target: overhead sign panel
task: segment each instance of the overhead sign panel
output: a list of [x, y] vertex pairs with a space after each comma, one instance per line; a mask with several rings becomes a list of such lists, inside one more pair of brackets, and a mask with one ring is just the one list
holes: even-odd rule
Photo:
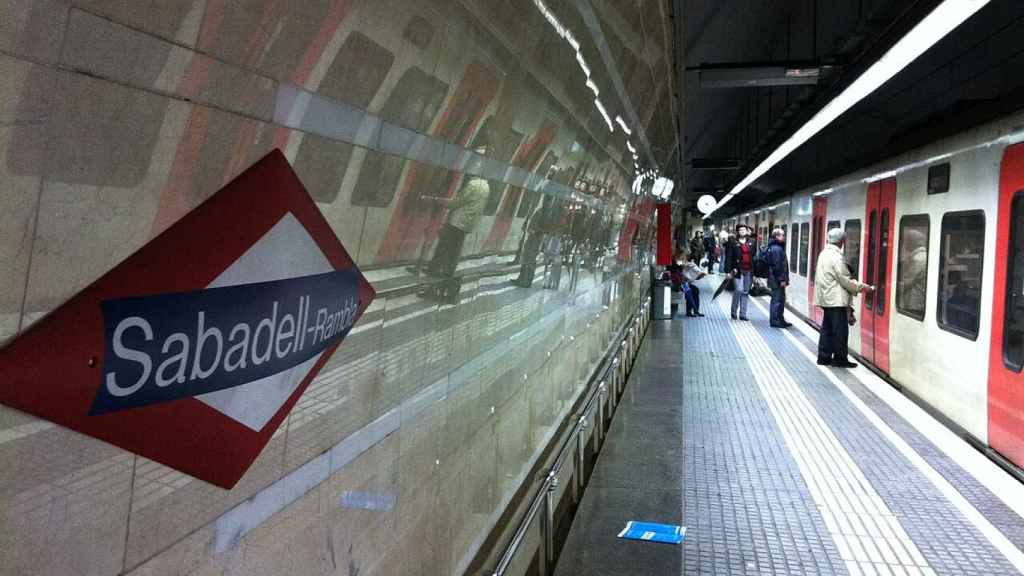
[[373, 299], [374, 292], [330, 228], [281, 153], [275, 150], [133, 255], [0, 350], [0, 402], [95, 437], [223, 487], [232, 487], [251, 465], [301, 395]]

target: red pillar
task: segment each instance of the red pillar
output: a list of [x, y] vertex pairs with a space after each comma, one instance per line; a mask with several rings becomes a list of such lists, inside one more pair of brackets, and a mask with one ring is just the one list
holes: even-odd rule
[[672, 233], [672, 205], [668, 203], [657, 204], [657, 248], [656, 261], [658, 265], [668, 265], [672, 263], [673, 242]]

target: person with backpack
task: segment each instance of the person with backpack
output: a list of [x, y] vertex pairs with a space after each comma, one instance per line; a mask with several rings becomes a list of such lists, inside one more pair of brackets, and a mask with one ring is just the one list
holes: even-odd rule
[[732, 299], [731, 308], [731, 318], [743, 321], [748, 321], [747, 312], [749, 293], [753, 280], [754, 263], [757, 253], [756, 244], [750, 237], [752, 229], [747, 224], [740, 224], [736, 227], [738, 239], [731, 247], [729, 260], [730, 274], [735, 281], [735, 288]]
[[784, 319], [786, 296], [786, 291], [789, 281], [789, 266], [785, 246], [785, 231], [781, 228], [777, 228], [772, 231], [772, 236], [763, 256], [768, 268], [768, 283], [771, 291], [770, 310], [770, 326], [778, 328], [787, 328], [793, 325]]

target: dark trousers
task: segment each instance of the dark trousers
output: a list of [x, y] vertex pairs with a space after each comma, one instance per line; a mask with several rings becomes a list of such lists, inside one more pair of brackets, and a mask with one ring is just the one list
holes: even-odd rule
[[537, 265], [537, 258], [544, 236], [541, 232], [535, 230], [528, 233], [526, 240], [521, 244], [520, 251], [516, 258], [520, 261], [520, 270], [519, 275], [514, 281], [515, 284], [525, 287], [531, 287], [533, 282]]
[[769, 278], [769, 286], [771, 291], [770, 308], [770, 324], [773, 326], [781, 326], [787, 324], [784, 315], [786, 300], [786, 289], [780, 285], [773, 278]]
[[453, 276], [460, 257], [466, 233], [460, 229], [445, 223], [440, 233], [433, 257], [428, 269], [431, 274], [442, 276]]
[[848, 338], [849, 328], [847, 307], [823, 307], [824, 314], [820, 332], [818, 351], [818, 362], [848, 362]]
[[689, 297], [683, 296], [686, 300], [686, 314], [694, 314], [700, 311], [700, 291], [697, 285], [690, 283], [688, 284], [690, 293]]

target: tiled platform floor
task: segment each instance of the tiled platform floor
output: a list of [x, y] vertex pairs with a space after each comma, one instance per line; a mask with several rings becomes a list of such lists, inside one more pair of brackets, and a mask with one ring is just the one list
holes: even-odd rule
[[[907, 418], [921, 418], [920, 410], [901, 397], [893, 404], [875, 394], [877, 379], [862, 368], [850, 371], [815, 366], [813, 333], [795, 328], [785, 332], [768, 327], [765, 302], [750, 304], [751, 322], [730, 321], [727, 308], [731, 295], [727, 293], [714, 302], [704, 302], [705, 318], [657, 321], [652, 325], [556, 569], [556, 575], [641, 574], [897, 574], [988, 575], [1019, 574], [1024, 566], [1024, 520], [1016, 503], [1024, 488], [994, 467], [955, 461], [946, 439], [927, 437]], [[679, 546], [620, 540], [615, 536], [628, 519], [687, 525], [687, 540]], [[701, 288], [711, 294], [713, 277]], [[987, 486], [1003, 486], [998, 497]]]

